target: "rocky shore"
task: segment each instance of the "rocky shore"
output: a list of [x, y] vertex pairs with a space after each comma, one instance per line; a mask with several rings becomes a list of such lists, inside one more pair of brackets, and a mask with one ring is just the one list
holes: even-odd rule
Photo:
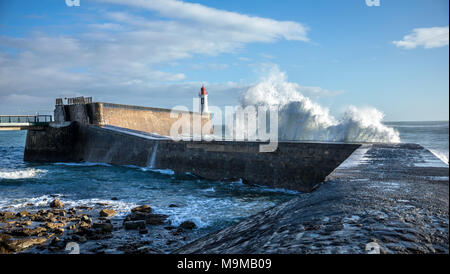
[[[117, 211], [108, 208], [108, 204], [99, 204], [96, 208], [82, 205], [68, 209], [57, 197], [48, 203], [48, 208], [44, 209], [17, 212], [9, 211], [0, 212], [0, 254], [21, 253], [68, 253], [73, 252], [78, 253], [166, 253], [191, 241], [196, 227], [195, 223], [186, 221], [177, 226], [172, 226], [167, 219], [167, 215], [154, 213], [150, 205], [143, 205], [132, 209], [130, 213], [123, 218], [116, 218]], [[27, 204], [32, 209], [33, 204]]]

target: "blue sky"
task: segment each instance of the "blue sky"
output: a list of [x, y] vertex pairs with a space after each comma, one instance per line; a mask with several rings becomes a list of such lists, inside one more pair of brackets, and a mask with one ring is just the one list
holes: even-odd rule
[[248, 1], [202, 1], [80, 0], [80, 7], [68, 7], [64, 0], [48, 0], [32, 1], [19, 0], [15, 1], [0, 1], [0, 113], [28, 113], [52, 111], [55, 96], [94, 96], [93, 100], [162, 107], [186, 105], [192, 108], [192, 97], [196, 95], [203, 82], [210, 93], [210, 104], [221, 106], [238, 104], [241, 93], [264, 78], [273, 67], [285, 73], [288, 82], [296, 83], [303, 88], [299, 90], [337, 115], [350, 105], [375, 107], [383, 112], [386, 120], [448, 120], [449, 110], [448, 1], [432, 0], [381, 0], [379, 7], [368, 7], [364, 0], [274, 1], [270, 0]]

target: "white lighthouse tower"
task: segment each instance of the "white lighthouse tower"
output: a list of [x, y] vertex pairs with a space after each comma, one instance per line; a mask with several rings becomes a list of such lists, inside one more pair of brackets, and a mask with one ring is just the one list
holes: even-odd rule
[[208, 113], [208, 94], [204, 86], [203, 85], [199, 94], [200, 100], [200, 113]]

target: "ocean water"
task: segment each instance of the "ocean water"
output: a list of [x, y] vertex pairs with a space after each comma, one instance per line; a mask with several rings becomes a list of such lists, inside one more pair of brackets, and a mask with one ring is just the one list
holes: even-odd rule
[[418, 143], [428, 149], [448, 165], [449, 161], [449, 121], [427, 121], [425, 122], [385, 122], [384, 124], [390, 127], [392, 127], [399, 132], [402, 143]]
[[[96, 207], [98, 203], [107, 203], [118, 212], [118, 217], [124, 216], [129, 213], [131, 208], [143, 204], [149, 204], [156, 213], [167, 214], [172, 225], [177, 225], [186, 220], [194, 221], [203, 232], [212, 231], [231, 224], [251, 215], [300, 195], [298, 192], [247, 186], [239, 182], [224, 182], [205, 180], [189, 174], [175, 175], [171, 170], [160, 170], [128, 166], [114, 166], [97, 163], [58, 163], [50, 164], [28, 163], [23, 160], [26, 131], [0, 131], [0, 211], [15, 211], [45, 208], [56, 194], [69, 207], [84, 205]], [[29, 203], [33, 203], [33, 207], [25, 207]], [[174, 203], [179, 207], [168, 207]], [[113, 196], [119, 200], [112, 200]]]
[[[238, 182], [224, 182], [204, 180], [190, 174], [176, 175], [171, 170], [159, 170], [148, 168], [117, 166], [95, 163], [59, 163], [49, 164], [27, 163], [23, 159], [26, 131], [0, 131], [0, 211], [7, 210], [17, 211], [25, 209], [25, 204], [32, 203], [35, 210], [47, 206], [53, 195], [59, 195], [60, 199], [69, 207], [81, 205], [95, 206], [99, 203], [106, 203], [119, 212], [119, 217], [127, 215], [132, 207], [143, 204], [150, 204], [157, 213], [168, 214], [173, 225], [177, 225], [185, 220], [192, 220], [204, 231], [217, 230], [263, 210], [303, 194], [291, 191], [248, 186]], [[422, 144], [448, 163], [449, 151], [449, 122], [392, 122], [386, 124], [398, 131], [402, 142]], [[180, 207], [169, 207], [170, 204], [175, 204]], [[119, 200], [111, 200], [114, 196]]]

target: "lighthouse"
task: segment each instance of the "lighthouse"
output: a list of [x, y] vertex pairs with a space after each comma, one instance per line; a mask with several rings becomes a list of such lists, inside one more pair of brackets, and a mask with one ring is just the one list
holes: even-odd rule
[[202, 86], [199, 94], [200, 100], [200, 113], [208, 113], [208, 94], [204, 86]]

